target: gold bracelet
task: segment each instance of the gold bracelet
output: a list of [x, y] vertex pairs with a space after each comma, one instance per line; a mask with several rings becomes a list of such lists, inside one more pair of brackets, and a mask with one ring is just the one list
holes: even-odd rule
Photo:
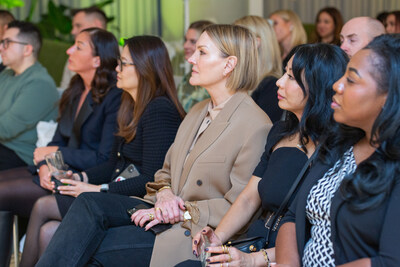
[[271, 262], [267, 252], [266, 249], [262, 249], [259, 251], [261, 251], [265, 261], [266, 261], [266, 267], [270, 267], [271, 266]]
[[167, 186], [169, 185], [165, 186], [164, 186], [157, 190], [157, 194], [158, 193], [165, 189], [171, 189], [171, 186]]

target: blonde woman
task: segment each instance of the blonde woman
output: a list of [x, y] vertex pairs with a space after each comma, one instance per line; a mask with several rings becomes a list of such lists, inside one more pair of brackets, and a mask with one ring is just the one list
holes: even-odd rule
[[301, 21], [297, 14], [290, 10], [279, 10], [272, 13], [269, 17], [274, 23], [274, 28], [281, 50], [281, 57], [284, 62], [287, 56], [291, 49], [298, 45], [307, 43], [307, 36], [305, 30]]
[[233, 25], [239, 25], [245, 27], [255, 34], [257, 40], [259, 60], [258, 65], [259, 83], [256, 89], [252, 93], [251, 95], [253, 99], [267, 114], [273, 123], [277, 121], [282, 117], [283, 110], [278, 105], [276, 80], [282, 75], [282, 67], [279, 46], [275, 33], [271, 25], [264, 18], [257, 16], [245, 16], [235, 21]]

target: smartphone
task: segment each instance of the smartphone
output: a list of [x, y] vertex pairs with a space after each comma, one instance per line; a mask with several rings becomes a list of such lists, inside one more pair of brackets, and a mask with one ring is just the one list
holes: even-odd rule
[[206, 248], [210, 246], [210, 243], [208, 237], [204, 235], [201, 235], [200, 246], [200, 259], [202, 266], [203, 267], [207, 266], [208, 264], [206, 260], [211, 256], [211, 254], [210, 252], [206, 252], [205, 249]]
[[59, 193], [58, 187], [61, 186], [65, 185], [61, 182], [61, 181], [57, 179], [53, 176], [51, 176], [51, 181], [55, 183], [55, 187], [54, 189], [55, 193]]

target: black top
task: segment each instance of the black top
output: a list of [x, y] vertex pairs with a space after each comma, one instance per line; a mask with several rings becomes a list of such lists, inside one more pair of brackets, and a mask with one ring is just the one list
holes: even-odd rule
[[[252, 175], [262, 178], [261, 179], [258, 184], [258, 190], [262, 205], [263, 211], [274, 212], [276, 213], [302, 168], [308, 159], [307, 155], [299, 149], [294, 147], [281, 147], [273, 151], [274, 146], [281, 140], [280, 134], [283, 133], [285, 121], [277, 121], [270, 131], [265, 148], [265, 150], [258, 165]], [[261, 236], [265, 236], [266, 230], [265, 225], [265, 218], [260, 218], [252, 223], [247, 233], [247, 237]], [[270, 234], [268, 247], [274, 247], [278, 231], [271, 231]], [[295, 192], [292, 197], [289, 203], [293, 200], [295, 195], [298, 192]]]
[[307, 155], [299, 149], [294, 147], [281, 147], [273, 151], [273, 147], [280, 141], [279, 135], [283, 130], [283, 126], [284, 122], [276, 122], [270, 132], [267, 141], [266, 147], [258, 165], [252, 175], [262, 178], [258, 185], [258, 189], [262, 204], [263, 209], [272, 212], [276, 212], [279, 208], [295, 179], [308, 159]]
[[255, 90], [251, 95], [253, 99], [257, 104], [269, 117], [273, 123], [277, 122], [281, 119], [283, 111], [278, 105], [277, 91], [278, 89], [276, 85], [277, 78], [272, 76], [268, 76], [263, 79]]
[[[115, 137], [111, 155], [107, 162], [92, 168], [85, 171], [91, 184], [98, 184], [109, 183], [109, 192], [123, 195], [143, 197], [146, 193], [145, 184], [150, 181], [153, 181], [155, 172], [162, 167], [166, 153], [174, 139], [178, 128], [182, 120], [174, 104], [168, 98], [164, 97], [157, 97], [148, 104], [138, 124], [135, 137], [130, 143], [126, 143], [122, 137]], [[111, 182], [132, 162], [141, 174], [139, 176], [119, 182]], [[61, 213], [64, 216], [72, 202], [74, 198], [62, 195], [56, 195], [57, 202]]]
[[5, 69], [5, 65], [2, 64], [4, 63], [0, 63], [0, 72], [1, 72]]
[[[135, 138], [129, 143], [125, 143], [121, 137], [116, 137], [109, 161], [106, 163], [90, 169], [86, 171], [89, 179], [89, 183], [96, 184], [109, 183], [109, 192], [125, 195], [142, 197], [146, 194], [145, 185], [148, 181], [153, 181], [155, 172], [162, 167], [166, 153], [173, 141], [180, 124], [181, 120], [179, 113], [173, 103], [166, 97], [157, 97], [149, 103], [139, 121], [136, 132]], [[135, 165], [141, 175], [137, 177], [118, 182], [110, 182], [115, 178], [131, 163]]]

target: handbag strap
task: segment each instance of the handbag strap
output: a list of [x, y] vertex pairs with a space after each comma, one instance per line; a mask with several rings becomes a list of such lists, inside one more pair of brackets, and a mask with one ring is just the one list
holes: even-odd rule
[[283, 214], [283, 213], [287, 207], [290, 199], [300, 183], [305, 176], [306, 171], [308, 170], [312, 162], [315, 158], [318, 153], [319, 147], [319, 145], [314, 152], [304, 165], [291, 187], [280, 206], [278, 210], [273, 216], [268, 219], [265, 225], [266, 228], [270, 230], [266, 233], [267, 238], [266, 238], [268, 243], [268, 239], [269, 233], [272, 228], [277, 220], [281, 220], [279, 219]]

